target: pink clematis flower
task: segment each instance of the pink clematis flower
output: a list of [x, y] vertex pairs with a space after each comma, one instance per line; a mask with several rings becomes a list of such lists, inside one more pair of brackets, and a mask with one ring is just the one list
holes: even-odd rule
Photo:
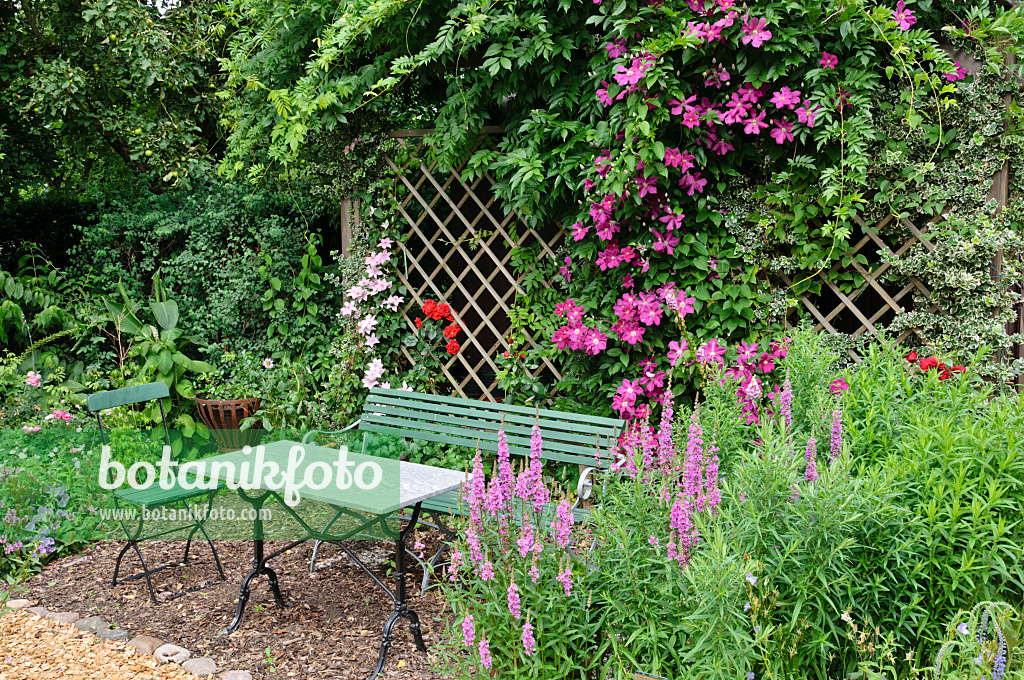
[[771, 101], [779, 109], [788, 109], [793, 110], [796, 105], [800, 103], [800, 90], [792, 90], [788, 87], [784, 86], [772, 96]]
[[720, 367], [724, 366], [723, 356], [727, 351], [727, 347], [719, 345], [717, 339], [713, 339], [702, 345], [697, 350], [695, 356], [697, 362], [706, 365], [712, 363], [717, 363]]
[[798, 122], [805, 124], [810, 128], [814, 127], [817, 113], [820, 109], [820, 105], [810, 109], [811, 100], [805, 100], [803, 106], [796, 109], [796, 111]]
[[761, 111], [760, 114], [754, 115], [752, 109], [750, 117], [743, 121], [744, 123], [744, 132], [747, 134], [760, 134], [761, 131], [769, 126], [769, 124], [764, 122], [766, 111]]
[[947, 73], [943, 74], [948, 82], [955, 82], [960, 80], [964, 80], [969, 72], [968, 69], [962, 67], [960, 62], [958, 60], [955, 64], [955, 71], [951, 73]]
[[904, 0], [899, 0], [896, 7], [896, 11], [893, 12], [892, 18], [904, 32], [909, 30], [917, 21], [913, 11], [906, 8]]
[[750, 44], [755, 48], [759, 48], [766, 41], [772, 38], [772, 33], [766, 29], [766, 20], [763, 18], [750, 20], [749, 15], [744, 18], [742, 25], [743, 35], [740, 41], [744, 44]]
[[614, 59], [621, 56], [627, 52], [624, 39], [613, 41], [606, 44], [605, 48], [610, 58]]
[[838, 63], [838, 57], [823, 50], [822, 56], [818, 63], [825, 69], [835, 70]]
[[688, 343], [684, 338], [680, 341], [669, 341], [669, 350], [667, 356], [672, 367], [675, 367], [682, 359], [684, 354], [688, 348]]
[[793, 141], [794, 137], [792, 133], [793, 124], [785, 120], [781, 120], [773, 119], [772, 121], [776, 126], [769, 133], [772, 138], [775, 139], [776, 143], [781, 145], [787, 141]]

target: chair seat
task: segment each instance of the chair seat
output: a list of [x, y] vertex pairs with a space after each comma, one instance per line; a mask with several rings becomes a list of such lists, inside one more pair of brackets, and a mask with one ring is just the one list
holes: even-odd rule
[[114, 491], [114, 495], [117, 499], [133, 505], [144, 507], [155, 507], [175, 502], [208, 495], [212, 491], [200, 489], [185, 489], [176, 484], [171, 489], [165, 489], [155, 483], [143, 489], [126, 488]]

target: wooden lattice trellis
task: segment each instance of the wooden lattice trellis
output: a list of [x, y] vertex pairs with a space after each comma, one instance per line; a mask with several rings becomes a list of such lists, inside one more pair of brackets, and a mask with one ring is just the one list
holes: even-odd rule
[[[385, 158], [407, 191], [397, 207], [408, 229], [408, 238], [400, 244], [399, 279], [410, 293], [401, 311], [411, 330], [426, 298], [449, 303], [467, 334], [459, 337], [463, 348], [441, 368], [458, 396], [501, 401], [505, 395], [497, 388], [495, 356], [509, 350], [510, 310], [520, 289], [510, 263], [513, 247], [538, 244], [544, 256], [552, 257], [565, 232], [557, 228], [542, 230], [530, 228], [514, 210], [507, 213], [492, 190], [494, 179], [486, 173], [469, 182], [463, 178], [460, 167], [441, 172], [436, 161], [426, 165], [418, 159], [424, 149], [423, 135], [430, 131], [418, 130], [391, 134], [416, 145], [409, 157], [414, 158], [400, 167], [390, 156]], [[532, 374], [548, 382], [562, 379], [558, 367], [546, 356]], [[412, 364], [417, 360], [404, 345], [400, 350]], [[527, 342], [536, 346], [537, 339], [527, 334]]]
[[[785, 275], [779, 277], [785, 287], [806, 290], [810, 288], [819, 289], [817, 293], [801, 292], [798, 300], [816, 322], [815, 330], [859, 336], [865, 333], [873, 335], [889, 324], [896, 315], [913, 308], [916, 299], [926, 299], [930, 297], [929, 289], [917, 278], [894, 279], [889, 271], [891, 264], [885, 261], [881, 254], [902, 256], [918, 242], [932, 252], [936, 250], [925, 234], [938, 221], [933, 219], [923, 231], [907, 218], [899, 218], [899, 229], [892, 229], [895, 217], [887, 216], [875, 225], [869, 225], [857, 218], [863, 236], [850, 247], [847, 267], [861, 276], [864, 281], [852, 291], [844, 292], [835, 284], [836, 274], [844, 268], [843, 261], [839, 262], [830, 269], [796, 281]], [[904, 330], [896, 339], [901, 343], [914, 334], [915, 330]], [[787, 317], [787, 325], [791, 325], [798, 310], [792, 309]], [[867, 260], [866, 265], [856, 259], [858, 255]], [[931, 306], [928, 311], [935, 311], [937, 307]], [[858, 358], [851, 349], [851, 357]]]

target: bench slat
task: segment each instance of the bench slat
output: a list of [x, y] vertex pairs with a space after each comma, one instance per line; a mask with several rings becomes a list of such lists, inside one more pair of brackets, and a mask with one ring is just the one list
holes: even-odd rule
[[493, 423], [498, 426], [502, 422], [525, 427], [528, 431], [536, 421], [547, 438], [554, 436], [558, 439], [558, 433], [569, 433], [577, 435], [582, 432], [587, 434], [617, 437], [622, 429], [617, 427], [598, 427], [581, 421], [573, 420], [570, 413], [560, 419], [542, 418], [538, 421], [535, 417], [509, 414], [498, 408], [463, 408], [456, 405], [438, 404], [423, 404], [401, 399], [379, 398], [372, 401], [367, 400], [363, 413], [374, 413], [400, 407], [416, 417], [423, 417], [429, 414], [458, 415], [473, 419], [479, 423]]
[[[412, 420], [384, 415], [366, 415], [363, 419], [364, 424], [371, 423], [384, 426], [388, 426], [416, 434], [406, 435], [414, 438], [427, 432], [451, 436], [456, 438], [465, 446], [475, 448], [478, 440], [482, 448], [485, 441], [489, 443], [488, 450], [497, 450], [499, 435], [497, 430], [483, 431], [454, 419], [453, 425], [419, 419]], [[543, 459], [554, 459], [554, 453], [570, 457], [570, 462], [588, 464], [608, 457], [603, 448], [595, 445], [586, 446], [546, 441], [541, 455]], [[509, 435], [506, 431], [510, 452], [514, 446], [528, 454], [530, 450], [530, 436]]]
[[[476, 447], [476, 439], [472, 440], [472, 445], [468, 444], [469, 439], [463, 435], [459, 436], [379, 424], [374, 422], [368, 422], [364, 421], [360, 426], [361, 430], [388, 434], [420, 441], [428, 441], [466, 446]], [[555, 452], [543, 451], [542, 459], [575, 464], [592, 465], [596, 467], [602, 467], [607, 458], [603, 455], [600, 461], [593, 455], [584, 456]], [[492, 451], [497, 451], [497, 437], [493, 441], [481, 439], [479, 443], [481, 450]], [[529, 455], [529, 448], [515, 447], [510, 445], [510, 454], [525, 457]]]
[[372, 400], [379, 396], [389, 397], [415, 401], [430, 402], [443, 405], [460, 405], [469, 407], [482, 408], [488, 407], [505, 412], [534, 417], [548, 418], [553, 420], [562, 419], [570, 419], [600, 427], [621, 429], [622, 421], [618, 419], [551, 410], [504, 404], [495, 404], [469, 399], [390, 389], [373, 388], [367, 400]]
[[[496, 442], [498, 430], [503, 427], [506, 435], [512, 438], [520, 435], [526, 439], [524, 445], [528, 445], [532, 432], [532, 424], [530, 427], [502, 424], [498, 421], [489, 421], [470, 419], [436, 413], [424, 413], [396, 407], [388, 407], [381, 411], [365, 414], [368, 420], [383, 422], [379, 418], [402, 418], [410, 422], [434, 423], [452, 425], [463, 429], [483, 432], [494, 433]], [[610, 444], [609, 439], [598, 434], [576, 432], [556, 431], [545, 429], [542, 423], [541, 432], [545, 447], [568, 452], [581, 452], [578, 447], [591, 448]]]

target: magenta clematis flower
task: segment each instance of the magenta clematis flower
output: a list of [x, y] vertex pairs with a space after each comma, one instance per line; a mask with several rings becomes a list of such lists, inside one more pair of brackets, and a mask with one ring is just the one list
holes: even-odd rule
[[820, 110], [820, 105], [810, 109], [811, 101], [809, 100], [805, 100], [804, 105], [796, 109], [796, 111], [798, 122], [805, 124], [810, 128], [814, 126], [818, 110]]
[[796, 105], [800, 103], [800, 90], [792, 90], [788, 87], [784, 86], [772, 96], [771, 101], [778, 109], [788, 109], [793, 110]]
[[705, 187], [707, 183], [707, 179], [702, 178], [700, 172], [693, 174], [684, 174], [679, 181], [679, 186], [687, 190], [687, 195], [692, 196], [696, 193], [703, 193]]
[[669, 148], [665, 150], [664, 163], [665, 167], [677, 167], [684, 173], [694, 166], [693, 161], [696, 157], [687, 151], [681, 151], [677, 148]]
[[641, 177], [639, 176], [633, 179], [638, 188], [638, 196], [642, 198], [648, 195], [657, 195], [657, 177]]
[[666, 213], [658, 219], [666, 225], [666, 230], [670, 232], [682, 226], [682, 221], [685, 217], [685, 214], [680, 211], [674, 210], [666, 205], [664, 209]]
[[750, 20], [748, 15], [744, 20], [742, 24], [743, 35], [740, 41], [744, 44], [749, 44], [755, 48], [759, 48], [766, 41], [772, 38], [772, 33], [766, 29], [766, 20], [763, 18]]
[[770, 131], [769, 135], [780, 145], [788, 141], [793, 141], [794, 137], [792, 133], [793, 124], [783, 119], [784, 120], [773, 119], [772, 121], [776, 126]]
[[665, 253], [669, 255], [674, 254], [674, 247], [680, 243], [680, 238], [667, 231], [664, 236], [657, 230], [652, 229], [655, 239], [653, 246], [654, 251], [660, 253]]
[[667, 356], [672, 367], [675, 367], [682, 359], [684, 354], [688, 348], [688, 343], [684, 338], [680, 341], [669, 341], [669, 350]]
[[968, 69], [962, 67], [960, 62], [958, 61], [954, 63], [955, 71], [951, 73], [947, 73], [943, 74], [948, 82], [954, 82], [965, 79], [969, 72]]
[[838, 57], [823, 50], [822, 56], [818, 63], [824, 68], [832, 70], [835, 70], [838, 63]]
[[634, 346], [643, 340], [643, 336], [647, 329], [640, 326], [636, 320], [631, 320], [617, 324], [619, 328], [617, 332], [620, 340]]
[[587, 354], [596, 355], [605, 349], [607, 345], [607, 336], [596, 328], [590, 329], [589, 335], [584, 340], [584, 348]]
[[713, 339], [702, 345], [697, 349], [695, 357], [697, 362], [703, 365], [714, 363], [718, 364], [720, 367], [724, 367], [723, 355], [727, 352], [727, 347], [719, 345], [717, 339]]
[[589, 231], [590, 227], [589, 226], [585, 226], [580, 222], [576, 222], [572, 227], [573, 239], [577, 242], [581, 240], [586, 236]]
[[622, 39], [610, 42], [605, 45], [605, 48], [610, 58], [614, 59], [619, 57], [626, 53], [625, 39]]
[[769, 126], [769, 124], [764, 122], [766, 111], [762, 111], [755, 116], [752, 109], [750, 117], [744, 120], [744, 132], [747, 134], [760, 134], [761, 131]]
[[909, 30], [917, 21], [913, 11], [906, 8], [904, 0], [898, 0], [896, 9], [893, 13], [892, 18], [904, 32]]

